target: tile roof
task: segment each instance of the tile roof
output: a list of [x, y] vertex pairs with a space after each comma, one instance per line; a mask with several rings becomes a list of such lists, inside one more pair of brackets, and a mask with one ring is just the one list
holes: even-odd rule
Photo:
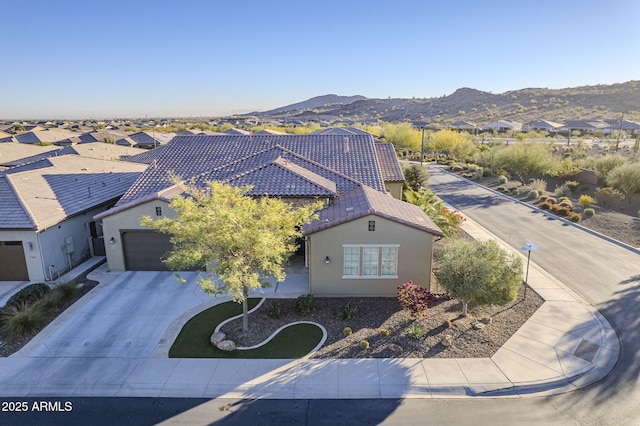
[[390, 143], [385, 143], [377, 142], [375, 146], [384, 182], [404, 182], [404, 176], [400, 165], [398, 161], [394, 146]]
[[143, 152], [126, 158], [126, 161], [139, 163], [146, 164], [151, 164], [163, 151], [166, 147], [166, 145], [162, 145], [155, 148], [147, 150], [142, 150]]
[[155, 199], [169, 200], [181, 191], [167, 179], [170, 172], [201, 187], [208, 181], [224, 181], [238, 186], [253, 185], [250, 195], [265, 195], [285, 197], [329, 197], [335, 200], [333, 205], [321, 211], [319, 220], [307, 226], [304, 232], [311, 233], [370, 214], [387, 218], [435, 235], [443, 235], [437, 226], [417, 207], [396, 199], [385, 192], [384, 178], [403, 180], [401, 168], [391, 165], [397, 161], [392, 144], [376, 143], [370, 134], [345, 137], [341, 135], [262, 135], [240, 136], [178, 136], [158, 153], [149, 167], [111, 210], [95, 217], [99, 219], [138, 204]]
[[0, 177], [0, 229], [43, 229], [56, 224], [67, 218], [117, 198], [126, 191], [147, 166], [119, 161], [108, 161], [71, 155], [47, 158], [38, 163], [43, 167], [33, 168], [28, 170], [6, 171]]
[[303, 230], [307, 235], [369, 215], [375, 215], [392, 220], [434, 235], [443, 236], [442, 232], [428, 216], [418, 207], [394, 198], [390, 195], [379, 192], [362, 184], [360, 187], [350, 192], [341, 195], [332, 205], [321, 210], [318, 220], [304, 226]]
[[52, 151], [62, 149], [57, 146], [41, 146], [17, 143], [15, 142], [8, 142], [6, 143], [0, 143], [0, 165], [5, 165], [8, 163], [12, 163], [18, 160]]
[[[166, 174], [171, 171], [184, 179], [199, 176], [205, 173], [210, 173], [209, 180], [225, 180], [237, 172], [252, 169], [266, 162], [266, 158], [275, 159], [278, 155], [286, 157], [287, 153], [292, 154], [291, 161], [322, 176], [333, 179], [325, 175], [329, 170], [334, 174], [364, 183], [380, 191], [385, 191], [384, 183], [372, 135], [355, 135], [348, 137], [329, 135], [253, 135], [249, 136], [205, 136], [177, 137], [164, 149], [147, 170], [118, 203], [127, 203], [135, 199], [170, 186]], [[337, 182], [338, 191], [344, 190], [339, 185], [346, 183], [343, 179]], [[228, 174], [222, 173], [228, 168], [232, 168]], [[234, 164], [242, 159], [244, 164]], [[262, 153], [268, 157], [255, 156]]]
[[371, 133], [358, 128], [352, 127], [333, 127], [331, 128], [322, 129], [312, 133], [313, 134], [336, 135], [350, 136], [351, 135], [374, 135]]
[[243, 172], [224, 181], [234, 186], [244, 186], [251, 185], [254, 187], [246, 194], [254, 196], [264, 196], [262, 195], [285, 197], [332, 197], [336, 195], [336, 184], [332, 181], [295, 164], [288, 160], [280, 157], [255, 169]]

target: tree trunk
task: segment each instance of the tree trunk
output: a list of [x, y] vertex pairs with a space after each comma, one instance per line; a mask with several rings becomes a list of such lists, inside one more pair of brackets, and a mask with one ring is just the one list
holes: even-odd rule
[[248, 331], [248, 288], [245, 286], [243, 289], [243, 303], [242, 301], [243, 309], [243, 319], [242, 326], [243, 332], [245, 335]]
[[462, 301], [462, 316], [467, 317], [468, 315], [468, 302], [466, 301]]

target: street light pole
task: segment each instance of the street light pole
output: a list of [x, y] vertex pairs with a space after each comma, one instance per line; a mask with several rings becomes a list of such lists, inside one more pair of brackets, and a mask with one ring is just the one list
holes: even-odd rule
[[424, 134], [425, 126], [422, 126], [421, 128], [422, 132], [421, 139], [421, 153], [420, 162], [421, 166], [423, 165], [424, 149]]

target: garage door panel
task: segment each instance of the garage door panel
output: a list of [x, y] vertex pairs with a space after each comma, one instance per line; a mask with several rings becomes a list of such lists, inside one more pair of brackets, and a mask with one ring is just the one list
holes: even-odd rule
[[28, 281], [29, 279], [28, 271], [22, 241], [0, 241], [0, 281]]
[[168, 235], [152, 231], [131, 231], [122, 233], [122, 238], [126, 269], [129, 270], [152, 271], [166, 271], [168, 269], [162, 260], [166, 253], [173, 248]]

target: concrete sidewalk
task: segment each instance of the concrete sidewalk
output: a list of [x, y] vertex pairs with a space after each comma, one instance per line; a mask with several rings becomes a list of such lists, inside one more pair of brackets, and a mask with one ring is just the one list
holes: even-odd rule
[[[532, 262], [529, 271], [529, 285], [546, 300], [541, 307], [492, 358], [484, 359], [310, 359], [286, 360], [169, 359], [166, 354], [172, 341], [170, 337], [184, 320], [184, 311], [159, 333], [153, 353], [145, 356], [135, 355], [135, 351], [105, 357], [69, 356], [47, 356], [47, 336], [52, 336], [58, 327], [64, 327], [65, 317], [56, 320], [22, 350], [9, 358], [0, 359], [0, 396], [107, 396], [265, 398], [287, 399], [306, 398], [447, 398], [489, 396], [512, 397], [550, 395], [574, 390], [588, 385], [604, 377], [615, 366], [619, 353], [619, 344], [616, 334], [603, 316], [574, 293]], [[101, 281], [97, 294], [101, 286], [118, 285], [121, 274], [105, 273], [106, 269], [101, 266], [89, 278]], [[477, 239], [496, 238], [468, 219], [464, 226], [465, 231]], [[498, 240], [507, 250], [514, 250]]]

